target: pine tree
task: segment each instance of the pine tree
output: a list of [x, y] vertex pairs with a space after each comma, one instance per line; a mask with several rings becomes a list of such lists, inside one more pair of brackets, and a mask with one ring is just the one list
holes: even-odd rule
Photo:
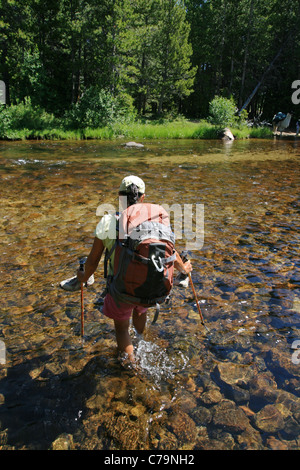
[[184, 3], [179, 0], [161, 0], [161, 4], [160, 15], [158, 19], [158, 27], [154, 41], [155, 47], [155, 58], [152, 71], [156, 98], [158, 102], [158, 114], [162, 113], [164, 106], [170, 107], [174, 103], [178, 104], [182, 98], [188, 96], [192, 92], [196, 68], [191, 65], [192, 48], [189, 41], [190, 27], [186, 19], [186, 11]]
[[117, 28], [116, 32], [118, 40], [116, 41], [117, 75], [118, 90], [129, 94], [134, 98], [139, 113], [145, 113], [148, 106], [156, 103], [156, 109], [159, 115], [163, 112], [163, 107], [170, 109], [174, 104], [178, 107], [182, 99], [191, 93], [196, 69], [191, 67], [191, 61], [192, 49], [189, 40], [190, 27], [187, 21], [184, 3], [177, 0], [150, 0], [146, 2], [142, 0], [118, 0], [116, 4]]

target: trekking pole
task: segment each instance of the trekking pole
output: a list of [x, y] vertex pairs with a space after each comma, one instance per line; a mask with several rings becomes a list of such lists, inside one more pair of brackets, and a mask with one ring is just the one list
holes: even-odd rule
[[191, 276], [190, 272], [189, 275], [188, 273], [189, 278], [192, 288], [194, 296], [197, 306], [201, 321], [202, 325], [204, 326], [207, 331], [210, 331], [204, 322], [204, 321], [202, 313], [197, 296], [194, 286]]
[[[81, 283], [81, 338], [83, 341], [84, 333], [84, 307], [83, 288], [83, 283]], [[86, 258], [82, 258], [79, 262], [80, 262], [80, 266], [79, 269], [80, 271], [84, 271], [84, 264], [86, 260]]]
[[[201, 323], [205, 328], [209, 333], [209, 330], [204, 321], [202, 313], [197, 296], [192, 279], [191, 274], [192, 273], [188, 273], [189, 280], [191, 285], [194, 296], [201, 321]], [[187, 252], [185, 251], [183, 252], [182, 252], [180, 256], [181, 256], [183, 262], [184, 262], [188, 261], [187, 254]]]
[[84, 308], [83, 291], [83, 283], [81, 283], [81, 337], [83, 340], [84, 332]]

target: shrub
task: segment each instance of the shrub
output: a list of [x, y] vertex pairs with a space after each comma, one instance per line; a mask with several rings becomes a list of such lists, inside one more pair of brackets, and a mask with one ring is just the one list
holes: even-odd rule
[[16, 105], [11, 105], [8, 110], [12, 125], [13, 129], [21, 129], [25, 128], [37, 130], [43, 129], [48, 126], [48, 127], [54, 124], [55, 119], [53, 114], [48, 114], [45, 110], [38, 106], [32, 106], [30, 97], [26, 97], [23, 102]]
[[233, 100], [217, 96], [209, 103], [209, 120], [212, 124], [225, 127], [227, 126], [234, 125], [236, 121], [235, 112], [236, 114], [236, 106]]
[[75, 104], [71, 108], [65, 115], [66, 122], [70, 127], [83, 129], [84, 128], [94, 129], [112, 125], [117, 121], [121, 120], [122, 121], [132, 118], [134, 116], [132, 103], [128, 95], [124, 95], [117, 98], [113, 96], [110, 92], [103, 89], [99, 90], [95, 87], [91, 87], [84, 92], [80, 100]]
[[5, 138], [10, 131], [27, 129], [34, 130], [41, 130], [53, 125], [55, 120], [54, 116], [37, 106], [32, 106], [30, 98], [28, 96], [24, 101], [17, 104], [6, 107], [1, 105], [0, 112], [0, 138]]
[[7, 108], [3, 105], [1, 105], [0, 108], [0, 138], [2, 138], [2, 139], [6, 137], [9, 130], [11, 126], [11, 121], [8, 112], [7, 113], [8, 108]]

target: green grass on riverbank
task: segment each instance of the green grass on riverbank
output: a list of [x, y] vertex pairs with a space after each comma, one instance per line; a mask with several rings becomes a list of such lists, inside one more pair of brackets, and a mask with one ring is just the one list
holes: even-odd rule
[[[222, 129], [205, 121], [196, 122], [185, 120], [156, 122], [150, 121], [143, 122], [139, 121], [127, 124], [115, 124], [111, 126], [95, 129], [90, 128], [69, 130], [59, 127], [36, 129], [10, 129], [2, 136], [2, 140], [77, 140], [88, 139], [111, 140], [118, 138], [123, 138], [138, 141], [156, 139], [216, 139], [220, 138]], [[272, 131], [269, 127], [255, 128], [243, 127], [239, 129], [231, 128], [232, 132], [236, 139], [259, 138], [269, 138], [273, 136]]]

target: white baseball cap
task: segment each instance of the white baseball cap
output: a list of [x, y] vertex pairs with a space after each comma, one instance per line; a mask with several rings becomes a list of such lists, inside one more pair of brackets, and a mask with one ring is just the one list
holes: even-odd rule
[[145, 185], [144, 181], [140, 178], [136, 176], [132, 175], [125, 177], [122, 181], [119, 190], [119, 192], [127, 192], [128, 187], [132, 184], [134, 184], [137, 186], [139, 193], [144, 194], [145, 192]]

